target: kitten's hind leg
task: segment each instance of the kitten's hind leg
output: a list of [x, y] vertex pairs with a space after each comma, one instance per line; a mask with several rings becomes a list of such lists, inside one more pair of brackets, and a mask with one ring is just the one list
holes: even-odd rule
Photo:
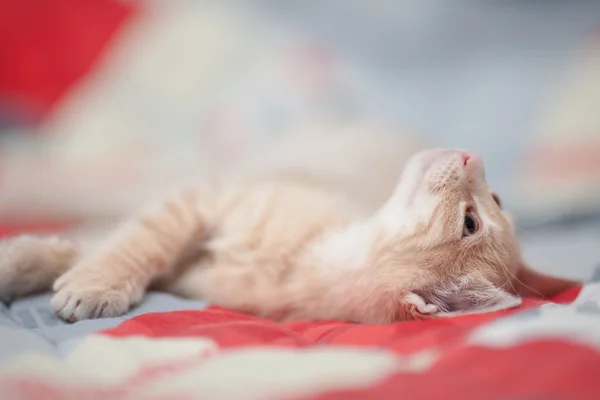
[[34, 293], [50, 290], [55, 280], [73, 265], [76, 261], [79, 251], [78, 245], [71, 241], [54, 237], [39, 237], [24, 235], [0, 241], [0, 300], [8, 300]]
[[53, 308], [59, 317], [72, 322], [87, 318], [112, 317], [124, 314], [132, 306], [139, 302], [150, 283], [159, 277], [169, 274], [186, 254], [201, 244], [206, 231], [206, 214], [210, 213], [211, 199], [200, 195], [196, 190], [180, 191], [173, 197], [131, 221], [98, 250], [85, 256], [71, 269], [57, 280], [54, 285], [55, 294], [51, 302]]

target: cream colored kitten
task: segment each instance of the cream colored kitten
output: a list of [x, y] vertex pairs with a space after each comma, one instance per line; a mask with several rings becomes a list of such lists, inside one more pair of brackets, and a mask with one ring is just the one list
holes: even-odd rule
[[148, 287], [191, 298], [204, 298], [214, 304], [247, 313], [279, 320], [300, 319], [335, 319], [362, 322], [385, 322], [433, 316], [440, 311], [468, 310], [493, 305], [514, 299], [510, 293], [550, 295], [572, 283], [542, 276], [524, 266], [510, 220], [501, 209], [497, 198], [486, 185], [482, 160], [476, 154], [454, 150], [430, 150], [416, 155], [409, 161], [393, 194], [374, 214], [368, 215], [342, 196], [314, 183], [310, 176], [281, 178], [241, 184], [222, 184], [182, 190], [130, 221], [99, 247], [91, 251], [83, 251], [73, 242], [54, 238], [18, 237], [0, 243], [0, 296], [11, 297], [54, 288], [52, 306], [59, 316], [68, 321], [121, 315], [141, 300]]

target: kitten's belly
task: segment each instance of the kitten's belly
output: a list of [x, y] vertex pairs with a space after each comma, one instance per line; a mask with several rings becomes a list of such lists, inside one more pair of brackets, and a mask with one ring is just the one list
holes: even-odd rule
[[303, 272], [297, 270], [306, 267], [299, 262], [306, 247], [323, 233], [324, 228], [330, 229], [350, 223], [356, 215], [342, 199], [331, 194], [298, 184], [277, 184], [260, 185], [239, 192], [239, 199], [204, 245], [205, 254], [184, 267], [178, 278], [170, 282], [166, 290], [185, 297], [204, 299], [214, 304], [247, 313], [266, 316], [277, 319], [284, 315], [290, 301], [286, 288], [290, 279], [294, 279]]
[[268, 182], [237, 190], [237, 199], [216, 228], [215, 234], [206, 244], [207, 249], [221, 253], [227, 253], [230, 257], [237, 258], [242, 250], [260, 250], [261, 254], [268, 255], [278, 250], [284, 253], [292, 252], [326, 228], [330, 229], [345, 225], [357, 218], [362, 218], [361, 213], [342, 196], [303, 182], [286, 181], [282, 182]]

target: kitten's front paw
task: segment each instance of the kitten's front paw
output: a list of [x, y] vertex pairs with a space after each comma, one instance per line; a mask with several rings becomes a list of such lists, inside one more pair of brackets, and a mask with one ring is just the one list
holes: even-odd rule
[[141, 300], [144, 290], [136, 290], [136, 285], [127, 279], [121, 280], [108, 276], [107, 272], [86, 266], [81, 266], [69, 271], [56, 281], [54, 287], [55, 293], [51, 301], [51, 305], [56, 314], [64, 320], [72, 323], [84, 319], [114, 317], [125, 314], [130, 308]]
[[408, 307], [408, 311], [409, 317], [421, 319], [426, 318], [430, 318], [440, 310], [436, 305], [432, 304], [426, 302], [424, 298], [416, 294], [411, 292], [404, 296], [404, 301]]

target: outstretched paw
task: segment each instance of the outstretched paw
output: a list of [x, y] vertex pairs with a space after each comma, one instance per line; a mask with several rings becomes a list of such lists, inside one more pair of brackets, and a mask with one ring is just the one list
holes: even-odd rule
[[69, 322], [74, 322], [86, 319], [121, 316], [141, 300], [144, 290], [136, 289], [137, 285], [126, 278], [121, 279], [110, 275], [108, 271], [87, 266], [79, 266], [61, 276], [55, 283], [54, 287], [55, 293], [51, 301], [51, 305], [56, 314], [62, 319]]

